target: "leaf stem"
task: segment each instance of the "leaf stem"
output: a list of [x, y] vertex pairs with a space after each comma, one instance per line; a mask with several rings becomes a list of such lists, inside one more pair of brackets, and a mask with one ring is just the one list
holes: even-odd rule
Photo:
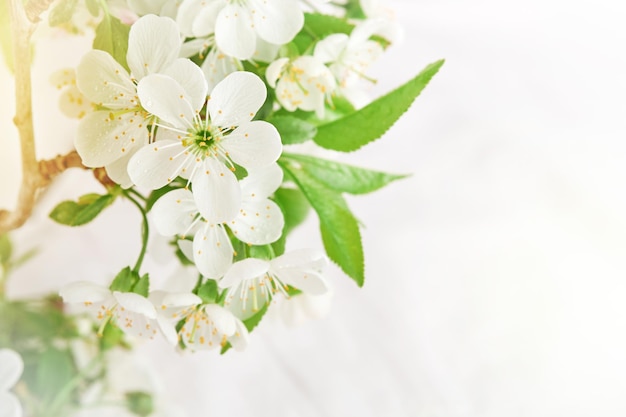
[[[125, 190], [124, 194], [126, 198], [134, 204], [139, 210], [141, 214], [142, 218], [142, 247], [139, 256], [133, 269], [133, 271], [139, 273], [140, 269], [146, 253], [148, 240], [149, 236], [149, 225], [147, 217], [147, 213], [143, 206], [134, 198], [131, 195], [130, 190]], [[146, 198], [142, 196], [142, 198]]]

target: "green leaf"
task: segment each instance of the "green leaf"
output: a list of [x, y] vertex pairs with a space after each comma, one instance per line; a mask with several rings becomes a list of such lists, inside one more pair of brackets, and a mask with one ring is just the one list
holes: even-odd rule
[[354, 194], [366, 194], [377, 190], [396, 180], [408, 177], [405, 175], [398, 175], [375, 171], [305, 155], [289, 154], [284, 153], [281, 158], [297, 162], [303, 170], [327, 187], [336, 191]]
[[427, 66], [420, 74], [400, 87], [381, 97], [360, 110], [347, 116], [323, 125], [318, 126], [318, 131], [314, 141], [319, 145], [325, 148], [345, 152], [351, 152], [379, 138], [402, 116], [441, 67], [445, 61], [441, 60]]
[[88, 10], [90, 14], [94, 17], [98, 17], [99, 15], [100, 10], [100, 6], [97, 0], [86, 0], [85, 2]]
[[339, 265], [344, 272], [349, 276], [361, 287], [364, 282], [364, 258], [359, 227], [358, 223], [341, 194], [328, 188], [301, 168], [292, 163], [288, 163], [278, 160], [283, 169], [294, 181], [302, 191], [319, 216], [322, 239], [329, 258]]
[[49, 17], [49, 25], [53, 27], [60, 25], [69, 21], [74, 13], [77, 4], [77, 0], [60, 0], [56, 5], [50, 12]]
[[107, 14], [96, 28], [96, 35], [93, 42], [93, 48], [107, 52], [121, 65], [128, 70], [126, 56], [128, 45], [128, 40], [130, 27], [124, 24], [119, 19]]
[[276, 256], [282, 255], [285, 251], [286, 239], [289, 233], [306, 219], [310, 210], [310, 205], [305, 197], [299, 189], [295, 188], [279, 188], [274, 194], [273, 199], [282, 211], [285, 221], [285, 223], [281, 237], [275, 242], [271, 244], [273, 248]]
[[109, 350], [121, 346], [125, 346], [126, 344], [124, 341], [124, 332], [120, 328], [109, 322], [104, 328], [101, 337], [99, 338], [100, 346], [103, 351]]
[[68, 350], [61, 350], [54, 348], [49, 348], [40, 355], [37, 366], [35, 393], [39, 399], [48, 402], [52, 401], [61, 390], [72, 380], [75, 370], [71, 352]]
[[207, 281], [198, 288], [197, 294], [202, 300], [204, 304], [210, 304], [215, 303], [218, 298], [219, 294], [219, 290], [217, 285], [217, 281], [211, 279], [207, 279]]
[[136, 283], [132, 288], [132, 292], [143, 296], [148, 297], [150, 285], [150, 281], [149, 274], [145, 274], [139, 278]]
[[334, 16], [318, 13], [305, 13], [305, 20], [303, 28], [293, 41], [301, 53], [303, 53], [312, 47], [314, 43], [332, 34], [339, 33], [350, 34], [354, 26], [343, 19]]
[[292, 116], [274, 116], [267, 120], [270, 123], [276, 127], [281, 137], [282, 143], [286, 145], [303, 143], [313, 139], [317, 132], [316, 126], [302, 119]]
[[10, 22], [8, 6], [10, 2], [4, 1], [0, 1], [0, 48], [6, 65], [11, 72], [11, 74], [14, 70], [12, 35], [11, 30], [12, 26]]
[[154, 412], [154, 403], [152, 395], [148, 393], [140, 391], [134, 391], [125, 393], [127, 406], [132, 413], [141, 417], [146, 417], [150, 415]]
[[94, 219], [107, 207], [114, 201], [115, 197], [109, 194], [103, 195], [89, 194], [79, 198], [78, 202], [69, 201], [65, 201], [56, 206], [48, 216], [58, 223], [70, 226], [79, 226], [90, 222]]
[[118, 273], [109, 287], [110, 291], [130, 292], [137, 283], [139, 281], [139, 277], [137, 273], [131, 270], [131, 269], [128, 265]]

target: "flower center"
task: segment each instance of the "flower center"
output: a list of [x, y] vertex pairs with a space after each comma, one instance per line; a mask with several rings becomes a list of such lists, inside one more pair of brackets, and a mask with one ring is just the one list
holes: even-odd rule
[[221, 135], [219, 131], [215, 132], [208, 128], [200, 128], [194, 131], [190, 131], [187, 138], [183, 140], [183, 145], [193, 154], [204, 159], [204, 158], [216, 153], [217, 148], [217, 144], [221, 139]]

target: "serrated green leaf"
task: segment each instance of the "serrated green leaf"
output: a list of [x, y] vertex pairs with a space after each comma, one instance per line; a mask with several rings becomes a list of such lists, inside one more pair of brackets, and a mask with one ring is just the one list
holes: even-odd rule
[[282, 167], [299, 187], [317, 213], [320, 220], [320, 226], [324, 246], [329, 257], [349, 276], [361, 287], [364, 282], [364, 258], [359, 227], [358, 223], [341, 194], [328, 188], [295, 164], [278, 161]]
[[93, 48], [107, 52], [121, 65], [128, 70], [126, 57], [128, 45], [128, 40], [130, 27], [124, 24], [118, 19], [110, 15], [105, 16], [96, 29], [96, 35], [93, 42]]
[[114, 201], [115, 197], [109, 194], [99, 196], [95, 198], [96, 195], [89, 194], [79, 198], [78, 202], [70, 201], [65, 201], [56, 206], [52, 211], [48, 217], [61, 224], [71, 226], [78, 226], [83, 225], [92, 221], [107, 207]]
[[131, 292], [141, 295], [145, 297], [148, 297], [150, 285], [150, 281], [149, 274], [144, 274], [144, 275], [140, 277], [134, 285]]
[[109, 287], [110, 291], [130, 292], [135, 285], [139, 281], [139, 277], [137, 273], [131, 270], [131, 269], [128, 265], [118, 273]]
[[0, 47], [6, 65], [12, 74], [14, 70], [14, 64], [11, 26], [9, 18], [9, 12], [8, 8], [9, 2], [5, 1], [0, 1]]
[[100, 10], [100, 6], [97, 0], [86, 0], [85, 2], [87, 9], [92, 16], [94, 17], [98, 17], [99, 15]]
[[281, 136], [281, 140], [284, 145], [297, 144], [311, 140], [315, 137], [317, 130], [316, 126], [302, 119], [292, 116], [274, 116], [267, 120], [270, 123], [275, 126]]
[[303, 170], [327, 187], [336, 191], [354, 194], [366, 194], [377, 190], [398, 179], [406, 178], [406, 175], [396, 175], [357, 167], [337, 162], [305, 155], [291, 154], [283, 153], [281, 158], [292, 161], [296, 161]]
[[206, 304], [210, 304], [215, 303], [218, 298], [219, 294], [219, 290], [217, 285], [217, 281], [211, 279], [207, 279], [207, 281], [201, 285], [198, 289], [197, 294], [202, 300]]
[[60, 25], [69, 21], [74, 13], [77, 4], [77, 0], [60, 0], [56, 5], [50, 12], [48, 20], [51, 27]]
[[381, 97], [360, 110], [345, 117], [323, 125], [318, 126], [318, 132], [314, 139], [317, 144], [325, 148], [345, 152], [351, 152], [379, 138], [402, 116], [441, 67], [445, 61], [441, 60], [427, 66], [420, 74], [400, 87]]

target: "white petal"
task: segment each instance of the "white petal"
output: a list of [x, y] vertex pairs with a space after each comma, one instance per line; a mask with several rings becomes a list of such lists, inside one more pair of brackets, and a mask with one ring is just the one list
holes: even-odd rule
[[341, 54], [345, 49], [348, 43], [349, 37], [345, 34], [333, 34], [328, 36], [316, 44], [314, 52], [314, 57], [324, 63], [333, 62], [339, 60]]
[[256, 10], [253, 16], [255, 28], [259, 36], [266, 41], [275, 44], [285, 44], [291, 41], [302, 28], [304, 24], [304, 14], [298, 3], [292, 0], [249, 0], [252, 7]]
[[201, 229], [196, 233], [193, 243], [194, 259], [196, 266], [202, 275], [209, 278], [216, 279], [221, 278], [228, 270], [232, 263], [233, 252], [233, 248], [229, 238], [223, 227], [219, 225], [207, 225], [207, 227]]
[[153, 144], [142, 147], [130, 160], [128, 166], [128, 173], [133, 182], [139, 186], [157, 190], [175, 179], [188, 164], [187, 157], [185, 154], [185, 149], [180, 141], [158, 141]]
[[282, 183], [283, 177], [283, 170], [275, 163], [274, 163], [262, 168], [252, 169], [248, 171], [248, 176], [239, 182], [242, 192], [242, 200], [249, 202], [257, 202], [265, 199], [275, 192]]
[[194, 127], [194, 118], [196, 111], [192, 103], [197, 102], [198, 98], [193, 95], [189, 95], [181, 85], [175, 80], [168, 76], [160, 74], [152, 74], [142, 79], [137, 86], [137, 92], [142, 106], [149, 112], [157, 116], [171, 125], [179, 128], [188, 129]]
[[186, 92], [186, 96], [190, 102], [194, 110], [199, 113], [206, 101], [208, 89], [206, 80], [202, 69], [188, 59], [180, 58], [172, 63], [164, 72], [165, 75], [168, 75], [177, 81]]
[[100, 303], [111, 298], [112, 295], [109, 289], [100, 285], [84, 281], [78, 281], [67, 285], [62, 288], [59, 293], [65, 303]]
[[113, 162], [105, 166], [106, 172], [110, 179], [121, 186], [122, 188], [127, 189], [131, 187], [133, 183], [128, 173], [128, 164], [131, 158], [139, 149], [139, 147], [133, 147], [125, 153], [125, 155]]
[[22, 417], [23, 411], [20, 403], [18, 399], [12, 393], [8, 392], [4, 392], [0, 391], [0, 417]]
[[178, 10], [176, 21], [181, 32], [184, 37], [191, 38], [196, 37], [196, 36], [192, 29], [194, 21], [197, 17], [206, 2], [205, 0], [184, 0], [181, 4]]
[[236, 163], [248, 169], [260, 168], [271, 164], [277, 161], [282, 151], [282, 144], [279, 133], [273, 125], [264, 121], [253, 121], [241, 125], [222, 140], [222, 147], [229, 153], [229, 157]]
[[192, 25], [192, 31], [195, 37], [203, 37], [208, 36], [214, 33], [217, 17], [222, 8], [227, 4], [223, 1], [217, 1], [209, 2], [203, 1], [202, 3], [204, 7], [197, 13]]
[[218, 83], [222, 81], [225, 77], [234, 72], [238, 71], [241, 64], [237, 59], [226, 55], [216, 48], [212, 48], [206, 58], [202, 65], [202, 70], [205, 76], [208, 86], [209, 91], [212, 91]]
[[283, 283], [301, 290], [309, 294], [316, 295], [325, 294], [330, 289], [324, 277], [317, 271], [298, 268], [282, 268], [278, 271], [274, 271], [274, 275]]
[[293, 268], [293, 267], [305, 269], [313, 269], [320, 270], [327, 266], [329, 262], [324, 252], [318, 249], [310, 249], [307, 248], [303, 249], [299, 249], [290, 251], [270, 261], [272, 270], [278, 270], [282, 268]]
[[157, 315], [156, 322], [161, 332], [164, 336], [167, 341], [174, 347], [178, 342], [178, 335], [176, 329], [176, 323], [166, 319], [163, 315]]
[[234, 335], [237, 330], [236, 319], [234, 315], [229, 311], [222, 307], [214, 304], [204, 306], [205, 312], [219, 333], [226, 335], [228, 337]]
[[183, 308], [197, 305], [202, 303], [202, 299], [195, 294], [188, 292], [178, 292], [156, 291], [150, 293], [149, 299], [157, 308], [161, 308], [164, 306], [168, 308]]
[[252, 258], [248, 258], [234, 263], [224, 276], [218, 283], [220, 288], [228, 288], [237, 286], [241, 284], [245, 281], [263, 276], [269, 270], [270, 262], [260, 259]]
[[100, 167], [108, 165], [125, 156], [132, 148], [141, 146], [148, 142], [148, 132], [145, 119], [137, 112], [127, 113], [117, 116], [108, 111], [97, 111], [86, 116], [80, 121], [75, 142], [76, 149], [82, 159], [84, 165], [91, 167]]
[[138, 80], [149, 74], [160, 72], [172, 63], [179, 55], [181, 40], [176, 22], [169, 18], [152, 15], [146, 15], [133, 24], [130, 30], [127, 57], [128, 65], [134, 78]]
[[211, 117], [211, 124], [224, 127], [238, 126], [245, 122], [250, 121], [263, 104], [267, 96], [267, 90], [262, 80], [255, 74], [245, 71], [239, 71], [230, 74], [215, 86], [211, 92], [207, 107]]
[[281, 47], [281, 45], [274, 44], [266, 41], [260, 38], [257, 38], [256, 45], [256, 49], [253, 58], [256, 62], [257, 61], [268, 63], [272, 62], [276, 58]]
[[154, 306], [147, 298], [135, 293], [114, 291], [113, 295], [120, 306], [129, 311], [146, 317], [150, 319], [156, 319], [156, 311]]
[[255, 245], [265, 245], [276, 241], [281, 236], [284, 225], [284, 217], [282, 211], [272, 200], [266, 199], [259, 202], [252, 203], [244, 202], [238, 216], [232, 221], [227, 224], [237, 238], [244, 242]]
[[253, 21], [247, 9], [237, 4], [229, 4], [222, 9], [217, 17], [215, 28], [215, 40], [218, 47], [227, 54], [241, 60], [246, 60], [251, 58], [255, 52], [256, 42], [256, 35], [253, 26]]
[[76, 85], [72, 85], [66, 88], [65, 88], [59, 98], [59, 107], [62, 113], [68, 117], [79, 119], [92, 112], [96, 109], [95, 105], [82, 94]]
[[152, 209], [155, 226], [160, 235], [170, 236], [187, 233], [195, 218], [198, 213], [192, 194], [189, 190], [183, 189], [177, 189], [166, 194], [157, 200]]
[[249, 342], [249, 332], [245, 326], [240, 320], [236, 320], [236, 330], [235, 334], [228, 339], [231, 344], [235, 350], [239, 351], [243, 351], [247, 346]]
[[10, 390], [17, 382], [20, 378], [24, 369], [24, 364], [20, 355], [16, 352], [10, 349], [0, 349], [0, 392]]
[[187, 41], [181, 46], [180, 55], [182, 57], [189, 58], [197, 54], [199, 54], [208, 48], [210, 44], [207, 39], [201, 38], [196, 39], [192, 39]]
[[200, 169], [192, 179], [194, 198], [199, 211], [204, 218], [210, 223], [222, 223], [231, 220], [236, 216], [241, 204], [241, 190], [235, 175], [222, 163], [209, 157], [203, 161], [203, 171]]
[[137, 107], [136, 91], [135, 86], [125, 69], [118, 63], [108, 53], [98, 50], [91, 50], [81, 60], [77, 68], [77, 85], [80, 91], [92, 102], [105, 107], [113, 109], [121, 109]]
[[185, 256], [188, 260], [193, 262], [194, 258], [193, 251], [193, 242], [188, 240], [178, 240], [178, 245], [181, 251]]
[[281, 76], [283, 71], [289, 62], [289, 58], [281, 58], [276, 60], [270, 64], [266, 70], [266, 79], [271, 88], [276, 88], [276, 84], [278, 80]]

